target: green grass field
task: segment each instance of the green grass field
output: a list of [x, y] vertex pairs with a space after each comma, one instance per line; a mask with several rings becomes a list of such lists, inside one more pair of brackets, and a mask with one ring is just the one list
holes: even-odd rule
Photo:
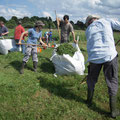
[[[103, 73], [100, 74], [98, 82], [96, 86], [93, 102], [95, 104], [89, 109], [85, 103], [87, 92], [87, 87], [86, 82], [81, 83], [85, 75], [81, 76], [77, 75], [65, 76], [60, 76], [54, 77], [55, 70], [53, 65], [49, 59], [52, 54], [53, 49], [45, 49], [47, 50], [42, 50], [42, 52], [38, 54], [39, 63], [38, 64], [38, 73], [33, 72], [32, 67], [33, 69], [32, 59], [30, 58], [28, 62], [23, 75], [19, 74], [19, 72], [23, 58], [23, 54], [19, 52], [12, 52], [6, 55], [0, 55], [0, 120], [112, 120], [109, 115], [109, 100], [107, 91], [107, 87], [104, 78]], [[80, 37], [79, 45], [81, 49], [86, 61], [87, 59], [86, 43], [85, 36], [85, 31], [75, 31], [76, 35], [79, 35]], [[120, 110], [120, 87], [119, 85], [118, 98], [118, 107]], [[117, 47], [117, 49], [119, 56], [119, 69], [120, 67], [120, 43]], [[120, 37], [119, 33], [115, 32], [114, 35], [117, 41]], [[53, 34], [54, 37], [58, 37], [58, 33], [54, 29]], [[13, 36], [13, 30], [10, 30], [10, 36]], [[87, 63], [86, 68], [85, 73], [87, 73]], [[120, 120], [120, 117], [117, 117], [117, 120]], [[119, 73], [119, 81], [120, 79], [120, 71]], [[43, 30], [43, 32], [45, 31], [47, 30]], [[120, 85], [120, 80], [119, 83]]]

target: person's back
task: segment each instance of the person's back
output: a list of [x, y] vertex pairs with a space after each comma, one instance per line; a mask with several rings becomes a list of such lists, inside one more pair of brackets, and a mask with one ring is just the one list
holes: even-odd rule
[[[21, 26], [22, 22], [20, 21], [18, 21], [18, 24], [15, 29], [14, 34], [14, 39], [16, 43], [18, 43], [21, 36], [24, 31], [25, 31], [22, 25]], [[16, 45], [16, 48], [11, 49], [10, 51], [20, 51], [20, 47], [21, 49], [20, 45]], [[21, 45], [22, 47], [22, 52], [24, 55], [25, 51], [25, 45]], [[26, 42], [24, 41], [24, 37], [23, 35], [22, 42], [22, 43]]]
[[87, 93], [87, 98], [86, 102], [89, 108], [93, 103], [92, 102], [96, 83], [98, 82], [98, 78], [101, 70], [103, 69], [103, 71], [106, 83], [107, 83], [109, 98], [109, 104], [111, 117], [115, 118], [118, 116], [120, 116], [120, 112], [118, 108], [117, 110], [117, 100], [118, 84], [118, 57], [117, 52], [115, 46], [113, 35], [113, 30], [119, 30], [120, 32], [120, 24], [118, 21], [103, 19], [99, 19], [101, 18], [95, 15], [89, 15], [86, 19], [86, 24], [87, 28], [86, 30], [87, 46], [88, 58], [89, 64], [88, 68], [87, 85], [88, 88]]
[[93, 23], [89, 25], [86, 31], [87, 44], [88, 56], [88, 61], [91, 61], [95, 63], [103, 63], [103, 62], [112, 60], [117, 54], [117, 53], [114, 43], [115, 45], [113, 35], [112, 25], [110, 21], [109, 20], [101, 19], [100, 19], [93, 22]]
[[14, 37], [15, 41], [17, 38], [19, 40], [22, 33], [25, 31], [21, 24], [17, 24], [19, 25], [15, 28]]

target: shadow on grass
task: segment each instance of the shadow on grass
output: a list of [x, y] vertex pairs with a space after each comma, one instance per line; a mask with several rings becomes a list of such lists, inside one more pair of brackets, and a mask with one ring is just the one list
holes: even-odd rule
[[[41, 87], [42, 87], [48, 90], [50, 93], [63, 98], [66, 99], [71, 100], [75, 100], [76, 102], [80, 102], [84, 104], [86, 104], [87, 107], [86, 100], [84, 99], [80, 96], [75, 95], [74, 91], [73, 93], [72, 90], [68, 89], [69, 85], [64, 83], [63, 81], [63, 83], [59, 83], [49, 82], [51, 81], [46, 78], [40, 77], [38, 79]], [[104, 116], [102, 117], [110, 117], [109, 111], [108, 113], [107, 111], [96, 106], [96, 105], [93, 101], [93, 105], [90, 107], [88, 108], [90, 109], [102, 115]]]
[[55, 71], [53, 63], [50, 61], [46, 62], [45, 62], [40, 65], [41, 70], [46, 73], [53, 73], [51, 74], [55, 73]]
[[[91, 107], [87, 107], [90, 109], [102, 115], [104, 116], [102, 117], [107, 117], [111, 118], [110, 114], [111, 113], [107, 111], [98, 107], [97, 107], [95, 102], [93, 102]], [[103, 106], [104, 106], [104, 105], [103, 104]]]
[[41, 77], [38, 78], [41, 88], [42, 87], [46, 89], [51, 93], [57, 96], [62, 97], [65, 99], [74, 100], [78, 102], [86, 103], [85, 102], [85, 100], [79, 96], [75, 95], [71, 90], [66, 88], [66, 87], [70, 86], [64, 83], [58, 83], [50, 82], [48, 79]]
[[[38, 68], [41, 68], [42, 71], [48, 73], [52, 73], [53, 74], [55, 72], [53, 64], [48, 58], [43, 57], [41, 58], [44, 62], [39, 65], [39, 61], [38, 64]], [[18, 71], [20, 71], [22, 64], [22, 60], [21, 62], [17, 60], [18, 61], [13, 61], [9, 63], [9, 64], [4, 67], [4, 68], [8, 68], [8, 67], [12, 66]], [[27, 69], [33, 71], [33, 63], [29, 64], [31, 63], [28, 63], [28, 66], [26, 62], [25, 69]]]
[[[39, 58], [42, 63], [41, 63], [39, 67], [40, 67], [43, 72], [48, 73], [53, 73], [51, 74], [55, 73], [54, 65], [53, 64], [50, 60], [50, 59], [46, 57], [40, 56]], [[45, 62], [42, 62], [43, 61]]]
[[[11, 64], [10, 62], [8, 66], [5, 66], [5, 68], [6, 68], [11, 65], [15, 68], [13, 69], [17, 69], [15, 70], [20, 71], [22, 64], [22, 60], [21, 62], [19, 61], [12, 61]], [[25, 68], [26, 68], [32, 71], [33, 71], [33, 68], [32, 68], [28, 66], [27, 65], [26, 63]]]
[[8, 64], [10, 65], [7, 65], [3, 68], [6, 68], [10, 66], [13, 66], [18, 72], [20, 70], [21, 66], [22, 63], [19, 61], [13, 61]]

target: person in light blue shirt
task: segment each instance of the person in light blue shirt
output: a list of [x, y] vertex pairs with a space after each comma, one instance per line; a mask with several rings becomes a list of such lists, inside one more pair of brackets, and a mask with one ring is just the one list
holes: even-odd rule
[[87, 44], [88, 60], [89, 64], [88, 69], [87, 83], [88, 89], [87, 98], [87, 102], [89, 108], [92, 104], [92, 101], [94, 92], [95, 84], [97, 83], [99, 74], [103, 66], [103, 70], [105, 77], [105, 79], [107, 84], [109, 97], [109, 102], [111, 114], [111, 117], [115, 117], [120, 115], [120, 111], [116, 108], [116, 97], [118, 89], [118, 62], [117, 57], [118, 57], [115, 45], [113, 34], [113, 30], [120, 30], [120, 24], [118, 21], [114, 21], [114, 20], [100, 18], [99, 16], [93, 15], [89, 15], [86, 19], [86, 27], [87, 25], [86, 34]]
[[35, 24], [34, 28], [28, 29], [28, 31], [23, 32], [20, 38], [19, 43], [20, 45], [21, 43], [21, 41], [24, 35], [27, 34], [28, 34], [27, 47], [26, 45], [25, 55], [23, 59], [22, 66], [20, 72], [20, 74], [23, 74], [24, 72], [24, 67], [25, 65], [28, 61], [31, 54], [32, 54], [33, 65], [34, 71], [35, 73], [37, 70], [37, 65], [38, 61], [37, 52], [37, 45], [36, 47], [38, 39], [40, 43], [44, 46], [46, 46], [44, 42], [42, 40], [42, 32], [41, 30], [44, 25], [42, 22], [43, 21], [37, 21]]
[[27, 43], [30, 44], [37, 44], [37, 42], [41, 37], [42, 39], [42, 31], [41, 30], [38, 32], [36, 32], [36, 28], [30, 28], [32, 29], [28, 29], [28, 38]]

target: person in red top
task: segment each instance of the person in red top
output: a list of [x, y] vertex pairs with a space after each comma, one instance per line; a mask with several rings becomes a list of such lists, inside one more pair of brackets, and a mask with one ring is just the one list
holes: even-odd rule
[[[24, 31], [25, 33], [25, 31], [22, 25], [20, 24], [22, 24], [21, 21], [18, 21], [18, 26], [15, 28], [14, 37], [15, 40], [17, 44], [18, 43], [21, 35]], [[21, 45], [22, 49], [22, 53], [25, 54], [25, 45]], [[20, 45], [16, 45], [17, 49], [18, 51], [20, 47]], [[24, 40], [24, 36], [21, 42], [22, 43], [26, 42]]]

